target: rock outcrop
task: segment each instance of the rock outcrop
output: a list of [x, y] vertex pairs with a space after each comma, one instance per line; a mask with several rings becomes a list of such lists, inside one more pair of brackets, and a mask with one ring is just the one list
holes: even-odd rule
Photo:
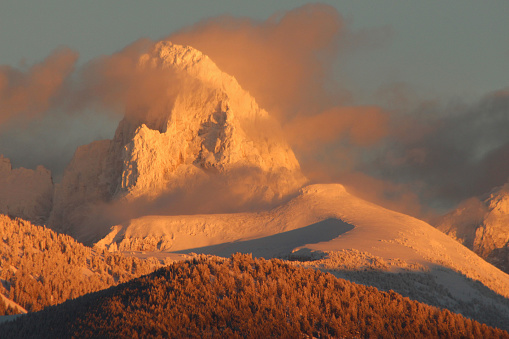
[[437, 228], [452, 236], [494, 265], [509, 273], [509, 182], [504, 185], [494, 189], [488, 194], [480, 199], [471, 199], [464, 203], [457, 209], [443, 217], [438, 224]]
[[42, 166], [38, 166], [35, 170], [20, 168], [13, 169], [10, 160], [0, 155], [0, 214], [5, 214], [14, 217], [19, 217], [40, 225], [44, 224], [48, 218], [52, 207], [53, 187], [51, 172]]
[[87, 145], [81, 146], [76, 150], [72, 160], [66, 168], [61, 182], [55, 185], [55, 190], [53, 207], [49, 223], [50, 227], [60, 232], [68, 233], [72, 235], [77, 231], [73, 229], [73, 225], [81, 224], [85, 218], [90, 215], [95, 208], [97, 202], [103, 201], [107, 201], [109, 197], [109, 184], [103, 180], [103, 176], [104, 168], [111, 140], [94, 141]]

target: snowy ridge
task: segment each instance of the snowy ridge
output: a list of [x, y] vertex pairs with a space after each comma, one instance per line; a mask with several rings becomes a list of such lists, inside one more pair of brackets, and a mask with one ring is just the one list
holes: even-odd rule
[[509, 276], [485, 261], [455, 240], [422, 221], [409, 216], [388, 210], [351, 195], [339, 184], [305, 186], [296, 198], [268, 212], [206, 215], [162, 216], [147, 216], [135, 219], [126, 224], [114, 226], [109, 235], [98, 242], [96, 246], [138, 257], [175, 258], [183, 255], [206, 254], [226, 256], [239, 252], [267, 258], [276, 257], [290, 260], [298, 265], [320, 269], [355, 282], [373, 286], [383, 290], [393, 290], [413, 299], [450, 310], [500, 328], [509, 329]]
[[[380, 258], [387, 262], [389, 267], [419, 267], [423, 269], [429, 269], [438, 265], [462, 274], [469, 278], [479, 281], [494, 291], [509, 298], [509, 276], [486, 262], [465, 247], [423, 221], [395, 212], [383, 208], [350, 195], [340, 184], [312, 185], [304, 188], [299, 196], [287, 203], [268, 212], [213, 215], [183, 216], [148, 216], [133, 220], [127, 225], [114, 227], [109, 236], [98, 242], [96, 246], [125, 251], [141, 251], [190, 252], [227, 255], [235, 251], [248, 251], [261, 256], [282, 256], [307, 250], [313, 252], [347, 251], [354, 250]], [[340, 229], [330, 233], [333, 238], [313, 243], [313, 236], [302, 239], [291, 239], [301, 234], [294, 231], [335, 219], [339, 221], [319, 228], [322, 233], [332, 229]], [[270, 237], [288, 231], [279, 243], [273, 243]], [[288, 243], [301, 244], [288, 250]]]

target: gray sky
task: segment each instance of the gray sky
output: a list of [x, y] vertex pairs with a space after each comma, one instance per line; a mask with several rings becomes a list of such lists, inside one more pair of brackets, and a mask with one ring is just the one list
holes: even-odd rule
[[[470, 95], [476, 96], [505, 87], [509, 78], [509, 2], [464, 0], [450, 1], [402, 1], [383, 0], [379, 1], [324, 1], [336, 7], [354, 29], [366, 29], [385, 26], [391, 30], [391, 39], [375, 51], [352, 57], [347, 68], [338, 72], [347, 77], [352, 89], [365, 95], [382, 85], [393, 82], [406, 82], [414, 86], [425, 95], [456, 96]], [[265, 19], [277, 12], [292, 9], [307, 1], [192, 1], [68, 1], [50, 0], [44, 1], [0, 0], [0, 63], [12, 66], [29, 65], [39, 61], [51, 53], [57, 47], [66, 45], [80, 54], [79, 62], [83, 63], [102, 54], [110, 54], [140, 38], [159, 39], [181, 28], [195, 23], [205, 18], [225, 14]]]

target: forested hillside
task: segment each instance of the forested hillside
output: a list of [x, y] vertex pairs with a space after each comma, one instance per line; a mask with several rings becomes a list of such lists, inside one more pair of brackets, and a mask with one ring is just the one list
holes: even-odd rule
[[[55, 305], [67, 300], [92, 292], [100, 290], [151, 272], [161, 264], [156, 260], [142, 260], [102, 251], [96, 251], [77, 242], [69, 236], [56, 233], [44, 227], [34, 225], [27, 221], [20, 219], [13, 220], [4, 215], [0, 215], [0, 264], [1, 268], [0, 277], [1, 281], [0, 292], [29, 311], [38, 311], [49, 305]], [[13, 312], [5, 307], [0, 307], [0, 315]]]
[[158, 270], [153, 273], [118, 286], [82, 297], [42, 311], [22, 316], [14, 321], [0, 326], [0, 337], [21, 337], [25, 338], [42, 337], [106, 337], [139, 338], [162, 337], [258, 338], [271, 337], [328, 337], [365, 338], [370, 337], [509, 338], [509, 334], [453, 313], [410, 300], [394, 292], [381, 292], [374, 288], [355, 284], [316, 270], [297, 267], [279, 260], [254, 259], [250, 256], [238, 254], [227, 260], [203, 257], [189, 261], [176, 263]]
[[23, 313], [19, 308], [14, 305], [10, 305], [5, 302], [4, 298], [0, 295], [0, 315], [11, 315]]

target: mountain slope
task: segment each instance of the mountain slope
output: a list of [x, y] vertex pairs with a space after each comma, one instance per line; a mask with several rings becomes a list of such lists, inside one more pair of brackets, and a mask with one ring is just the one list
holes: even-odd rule
[[480, 256], [504, 271], [509, 273], [509, 182], [503, 186], [497, 188], [481, 199], [471, 199], [463, 203], [460, 207], [444, 216], [437, 224], [437, 228], [456, 239], [471, 249]]
[[[439, 265], [458, 271], [473, 279], [479, 280], [504, 296], [509, 297], [509, 277], [485, 262], [466, 248], [423, 221], [375, 205], [351, 195], [339, 184], [310, 185], [301, 190], [301, 194], [284, 205], [267, 212], [188, 216], [148, 216], [132, 220], [128, 226], [116, 226], [108, 237], [96, 244], [101, 247], [117, 246], [120, 250], [152, 250], [156, 249], [171, 252], [195, 251], [217, 255], [230, 255], [230, 245], [240, 250], [244, 241], [263, 238], [317, 224], [329, 219], [338, 220], [331, 228], [339, 229], [338, 233], [331, 232], [331, 238], [314, 243], [312, 238], [302, 239], [304, 243], [298, 248], [292, 248], [290, 252], [279, 251], [284, 244], [279, 242], [272, 247], [262, 248], [264, 243], [260, 241], [260, 249], [252, 248], [255, 254], [262, 256], [282, 256], [291, 254], [293, 250], [306, 249], [317, 251], [336, 251], [352, 249], [368, 252], [384, 259], [389, 266], [404, 267], [399, 259], [404, 260], [408, 266], [429, 267]], [[290, 241], [289, 236], [280, 241]], [[152, 248], [149, 244], [157, 244]]]
[[354, 284], [314, 270], [297, 268], [278, 260], [253, 260], [250, 256], [237, 255], [228, 260], [200, 259], [171, 265], [146, 276], [116, 287], [71, 301], [57, 307], [26, 316], [19, 317], [16, 321], [0, 326], [0, 335], [8, 337], [149, 337], [299, 337], [303, 336], [324, 337], [412, 337], [473, 338], [477, 337], [508, 338], [509, 334], [452, 313], [409, 300], [393, 292], [385, 293], [372, 288]]
[[303, 261], [303, 265], [324, 269], [337, 275], [367, 284], [395, 290], [413, 298], [455, 311], [493, 325], [502, 326], [509, 324], [509, 276], [486, 262], [468, 249], [423, 221], [379, 207], [349, 194], [340, 184], [306, 186], [297, 197], [285, 204], [268, 212], [188, 216], [148, 216], [132, 220], [129, 224], [114, 226], [110, 234], [99, 242], [96, 246], [123, 251], [156, 251], [150, 255], [158, 255], [162, 258], [175, 253], [200, 253], [227, 256], [235, 252], [249, 253], [267, 258], [278, 257]]
[[[168, 76], [166, 93], [154, 105], [143, 110], [127, 110], [124, 118], [119, 124], [113, 140], [97, 142], [78, 149], [55, 193], [55, 202], [49, 224], [52, 228], [65, 231], [82, 241], [90, 241], [95, 234], [82, 234], [84, 222], [94, 205], [112, 201], [154, 200], [166, 196], [176, 195], [180, 197], [202, 191], [204, 186], [218, 194], [223, 191], [227, 192], [228, 202], [239, 208], [259, 203], [269, 204], [280, 201], [300, 188], [306, 181], [293, 152], [281, 136], [278, 125], [232, 77], [224, 73], [206, 56], [191, 47], [182, 46], [163, 41], [155, 45], [153, 50], [140, 58], [138, 68], [150, 71], [156, 70]], [[224, 209], [225, 201], [220, 199], [220, 203], [212, 204], [210, 211]]]
[[[127, 258], [121, 255], [98, 251], [82, 245], [67, 235], [58, 234], [44, 227], [33, 225], [29, 222], [19, 219], [13, 220], [4, 215], [0, 215], [0, 295], [4, 295], [30, 312], [40, 310], [47, 306], [58, 304], [70, 298], [74, 298], [95, 291], [109, 287], [116, 284], [150, 272], [160, 265], [157, 260], [141, 260], [134, 258]], [[11, 303], [7, 302], [8, 305], [15, 306]]]

